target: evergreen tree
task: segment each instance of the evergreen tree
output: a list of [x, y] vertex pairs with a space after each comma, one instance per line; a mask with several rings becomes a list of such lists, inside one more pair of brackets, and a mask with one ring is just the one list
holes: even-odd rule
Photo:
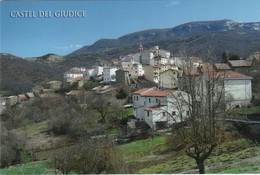
[[127, 93], [124, 88], [121, 87], [118, 91], [117, 89], [116, 98], [119, 99], [126, 99], [128, 95], [127, 94]]
[[228, 57], [229, 57], [227, 52], [225, 50], [222, 54], [222, 61], [220, 62], [225, 63], [229, 62], [228, 61]]

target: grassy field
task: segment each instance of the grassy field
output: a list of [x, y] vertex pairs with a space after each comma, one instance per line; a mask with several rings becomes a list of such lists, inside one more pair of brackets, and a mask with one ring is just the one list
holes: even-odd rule
[[123, 118], [129, 116], [129, 115], [133, 115], [133, 108], [127, 108], [123, 110], [122, 115]]
[[253, 107], [245, 108], [239, 108], [235, 110], [239, 113], [245, 114], [246, 113], [250, 115], [251, 114], [260, 114], [260, 106], [251, 106]]
[[33, 175], [40, 174], [55, 174], [50, 170], [49, 170], [46, 162], [42, 161], [40, 162], [36, 162], [28, 164], [16, 166], [4, 169], [0, 169], [0, 174], [5, 175], [20, 175], [25, 174], [23, 175], [35, 174]]
[[[122, 154], [129, 169], [129, 173], [169, 173], [198, 173], [196, 164], [194, 160], [187, 156], [182, 152], [178, 152], [170, 151], [165, 144], [166, 136], [158, 136], [160, 137], [148, 138], [150, 139], [136, 141], [119, 146], [122, 151]], [[232, 140], [224, 143], [217, 147], [209, 158], [205, 161], [206, 173], [260, 173], [260, 169], [258, 165], [260, 164], [260, 148], [255, 146], [250, 140], [242, 139], [237, 140]], [[29, 164], [18, 166], [6, 169], [2, 169], [1, 174], [52, 174], [52, 172], [44, 161], [32, 163]]]
[[[251, 165], [246, 165], [249, 163], [244, 161], [245, 160], [251, 161], [256, 160], [260, 161], [256, 158], [260, 155], [260, 151], [259, 147], [254, 147], [256, 146], [251, 145], [250, 141], [246, 140], [236, 140], [232, 141], [226, 142], [221, 145], [215, 149], [210, 157], [205, 162], [206, 169], [208, 169], [207, 173], [219, 173], [228, 171], [230, 169], [234, 171], [241, 173], [260, 173], [260, 170], [255, 167], [251, 171], [249, 166], [253, 166], [258, 163], [256, 162]], [[171, 159], [166, 159], [160, 163], [156, 165], [144, 168], [137, 171], [139, 173], [177, 173], [188, 172], [191, 170], [196, 170], [192, 173], [199, 173], [196, 172], [197, 167], [194, 160], [187, 156], [183, 153], [177, 153], [171, 152]], [[242, 165], [238, 168], [234, 168], [236, 164]], [[240, 167], [245, 167], [243, 168]]]
[[122, 145], [120, 147], [123, 152], [123, 156], [129, 158], [144, 156], [146, 156], [158, 152], [162, 151], [166, 149], [165, 142], [166, 137], [164, 136], [160, 136], [162, 137], [158, 137], [150, 138], [146, 140], [141, 140], [133, 142], [128, 144]]
[[26, 132], [29, 134], [34, 134], [49, 130], [51, 128], [45, 120], [44, 122], [34, 123], [26, 126], [26, 128], [22, 127], [22, 128], [15, 129], [14, 132], [16, 132], [18, 134], [24, 134]]
[[243, 173], [258, 174], [260, 171], [260, 160], [258, 159], [257, 161], [249, 162], [243, 164], [236, 167], [224, 170], [216, 171], [208, 171], [207, 173], [227, 174], [231, 173], [229, 174], [239, 174]]

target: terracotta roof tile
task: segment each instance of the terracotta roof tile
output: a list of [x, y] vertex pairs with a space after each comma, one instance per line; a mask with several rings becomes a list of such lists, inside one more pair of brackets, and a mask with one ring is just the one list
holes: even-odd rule
[[78, 76], [80, 77], [75, 77], [74, 80], [79, 81], [83, 79], [85, 77], [81, 76]]
[[229, 71], [227, 72], [223, 75], [224, 74], [220, 75], [221, 78], [225, 77], [226, 78], [253, 78], [246, 75], [242, 74], [232, 71]]
[[219, 78], [232, 79], [242, 78], [251, 79], [253, 78], [246, 75], [238, 73], [233, 71], [219, 72], [215, 71], [211, 65], [208, 69], [204, 69], [204, 71], [203, 72], [207, 74], [210, 78], [215, 78], [215, 79]]
[[157, 106], [148, 107], [143, 110], [150, 111], [160, 108], [164, 107], [166, 105], [155, 105]]
[[165, 91], [159, 90], [153, 90], [149, 91], [145, 93], [141, 94], [141, 96], [153, 96], [162, 97], [172, 94], [172, 93], [178, 91], [176, 90], [163, 90]]
[[228, 64], [220, 63], [215, 63], [214, 65], [217, 70], [230, 70], [231, 69]]
[[229, 63], [230, 63], [232, 67], [251, 67], [252, 63], [252, 61], [239, 60], [235, 60], [233, 61], [229, 61]]
[[143, 88], [138, 90], [134, 92], [132, 93], [134, 94], [140, 94], [152, 88]]
[[24, 95], [26, 94], [19, 94], [18, 96], [20, 100], [28, 100], [28, 98]]
[[156, 65], [154, 65], [150, 67], [154, 68], [160, 68], [160, 67]]

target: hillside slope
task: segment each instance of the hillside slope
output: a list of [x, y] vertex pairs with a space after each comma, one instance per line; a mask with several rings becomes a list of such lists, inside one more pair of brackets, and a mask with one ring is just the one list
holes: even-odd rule
[[27, 61], [19, 57], [17, 57], [13, 55], [1, 53], [0, 56], [1, 70], [0, 79], [1, 85], [0, 90], [3, 91], [10, 91], [14, 93], [15, 94], [30, 91], [32, 87], [36, 84], [42, 83], [42, 82], [50, 80], [58, 79], [62, 79], [63, 75], [63, 72], [59, 70], [46, 65], [41, 64]]
[[65, 58], [59, 55], [50, 53], [51, 54], [47, 54], [40, 57], [35, 57], [25, 58], [25, 60], [32, 62], [40, 63], [42, 64], [46, 64], [50, 66], [59, 67], [60, 63], [66, 60], [65, 59]]

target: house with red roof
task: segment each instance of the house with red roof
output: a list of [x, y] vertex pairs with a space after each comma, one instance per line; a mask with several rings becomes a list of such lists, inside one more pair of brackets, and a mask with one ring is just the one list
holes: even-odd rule
[[185, 118], [189, 116], [188, 108], [184, 104], [180, 105], [179, 101], [188, 99], [188, 94], [182, 91], [174, 90], [164, 90], [156, 89], [156, 86], [151, 88], [144, 88], [137, 91], [133, 92], [133, 103], [134, 115], [137, 119], [141, 121], [145, 121], [151, 128], [153, 130], [159, 129], [161, 127], [166, 127], [170, 124], [179, 122], [184, 121]]
[[[204, 81], [215, 81], [215, 93], [216, 95], [214, 97], [216, 101], [221, 94], [224, 99], [225, 103], [227, 107], [231, 108], [235, 107], [248, 106], [250, 103], [252, 96], [252, 92], [251, 81], [253, 78], [249, 76], [236, 72], [230, 70], [222, 71], [216, 71], [212, 66], [208, 68], [203, 70], [204, 74]], [[205, 87], [206, 87], [206, 83], [204, 82]]]

